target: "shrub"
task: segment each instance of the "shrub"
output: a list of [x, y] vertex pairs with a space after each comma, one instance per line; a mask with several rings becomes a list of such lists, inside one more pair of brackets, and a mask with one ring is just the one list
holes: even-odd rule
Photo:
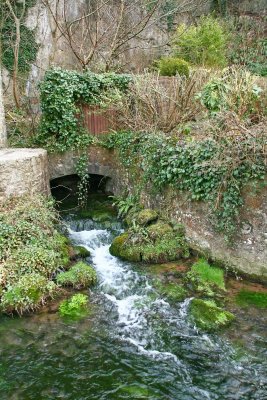
[[205, 85], [200, 94], [197, 96], [201, 102], [209, 111], [212, 114], [225, 110], [229, 110], [233, 111], [242, 117], [248, 117], [255, 118], [255, 115], [263, 113], [260, 102], [262, 89], [256, 84], [256, 78], [248, 71], [239, 67], [231, 67], [224, 70], [218, 78], [213, 79]]
[[165, 76], [174, 76], [178, 74], [181, 76], [189, 77], [189, 63], [184, 60], [178, 58], [172, 57], [167, 57], [159, 60], [157, 64], [159, 72], [160, 75]]
[[75, 295], [74, 295], [69, 299], [64, 300], [60, 305], [59, 308], [59, 312], [62, 317], [67, 317], [76, 319], [77, 318], [81, 318], [85, 316], [88, 312], [88, 296], [87, 296], [83, 294], [77, 294]]
[[140, 76], [133, 76], [131, 88], [121, 99], [116, 105], [121, 126], [134, 131], [152, 132], [161, 131], [169, 133], [176, 129], [178, 125], [195, 119], [202, 110], [202, 106], [195, 98], [196, 95], [207, 81], [207, 72], [200, 72], [196, 71], [188, 77], [178, 75], [167, 81], [162, 79], [158, 75], [146, 73]]
[[219, 21], [210, 16], [202, 16], [196, 25], [187, 26], [183, 24], [178, 27], [173, 43], [173, 47], [174, 55], [181, 58], [194, 65], [199, 65], [213, 67], [224, 67], [226, 64], [226, 55], [227, 36], [222, 26]]
[[80, 261], [70, 268], [68, 271], [59, 273], [56, 278], [58, 284], [65, 286], [72, 286], [75, 288], [87, 287], [92, 285], [96, 283], [97, 279], [96, 273], [92, 266]]
[[1, 300], [1, 307], [3, 311], [7, 312], [11, 312], [15, 311], [21, 314], [26, 311], [34, 310], [40, 306], [40, 304], [44, 303], [45, 299], [50, 296], [51, 297], [55, 293], [57, 288], [54, 282], [50, 281], [42, 275], [35, 273], [24, 274], [15, 285], [8, 285], [6, 291], [3, 292]]

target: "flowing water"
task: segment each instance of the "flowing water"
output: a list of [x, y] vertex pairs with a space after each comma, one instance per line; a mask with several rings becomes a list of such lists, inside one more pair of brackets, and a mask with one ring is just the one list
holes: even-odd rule
[[0, 321], [0, 399], [35, 399], [71, 399], [75, 400], [96, 399], [110, 399], [191, 400], [218, 399], [267, 400], [267, 339], [263, 329], [250, 331], [246, 336], [246, 345], [238, 345], [225, 335], [205, 334], [198, 331], [188, 320], [188, 307], [190, 299], [172, 306], [155, 293], [148, 277], [140, 272], [135, 266], [121, 261], [109, 254], [109, 246], [115, 234], [90, 221], [86, 224], [70, 220], [69, 227], [70, 237], [74, 243], [83, 245], [91, 251], [91, 262], [97, 271], [99, 283], [90, 294], [92, 306], [90, 315], [79, 321], [63, 321], [56, 312], [45, 312], [21, 318], [7, 318]]

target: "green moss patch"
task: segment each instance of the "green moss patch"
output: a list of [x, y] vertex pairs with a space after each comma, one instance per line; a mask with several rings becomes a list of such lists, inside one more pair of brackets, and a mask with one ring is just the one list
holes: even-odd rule
[[223, 270], [217, 267], [211, 266], [209, 264], [205, 259], [201, 259], [194, 263], [191, 270], [196, 274], [197, 274], [202, 281], [205, 282], [216, 285], [219, 289], [225, 290], [224, 275], [224, 274]]
[[235, 318], [233, 314], [221, 308], [217, 307], [215, 303], [211, 301], [206, 301], [199, 299], [193, 299], [190, 304], [189, 311], [190, 316], [192, 320], [193, 320], [197, 327], [207, 331], [212, 331], [228, 326]]
[[258, 308], [267, 308], [267, 293], [261, 292], [257, 292], [244, 289], [243, 289], [239, 291], [239, 292], [236, 296], [236, 303], [241, 306], [247, 307], [248, 306], [254, 306]]
[[87, 287], [91, 286], [95, 284], [97, 280], [97, 276], [95, 271], [93, 267], [81, 261], [71, 267], [68, 271], [59, 273], [56, 278], [57, 284], [64, 286], [71, 286], [78, 289], [83, 287]]
[[85, 316], [89, 313], [88, 300], [88, 296], [83, 294], [75, 294], [77, 295], [73, 295], [70, 299], [63, 300], [59, 307], [59, 312], [62, 317], [65, 317], [73, 319], [77, 319], [81, 318]]

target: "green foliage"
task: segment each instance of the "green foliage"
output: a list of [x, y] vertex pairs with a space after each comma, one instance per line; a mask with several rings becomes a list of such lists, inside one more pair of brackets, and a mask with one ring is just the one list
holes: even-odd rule
[[186, 76], [188, 79], [189, 75], [189, 65], [186, 61], [179, 58], [171, 57], [164, 57], [166, 58], [161, 58], [157, 63], [157, 67], [161, 76], [174, 76], [178, 74], [182, 76]]
[[[13, 71], [14, 61], [14, 50], [16, 35], [16, 29], [14, 21], [6, 4], [4, 2], [0, 6], [0, 20], [2, 24], [0, 22], [1, 34], [2, 56], [2, 64], [11, 72]], [[26, 0], [25, 3], [26, 7], [26, 11], [21, 23], [20, 32], [20, 44], [18, 66], [19, 73], [27, 73], [30, 69], [31, 63], [35, 61], [38, 49], [38, 45], [35, 41], [35, 32], [25, 26], [25, 20], [27, 13], [27, 9], [35, 4], [37, 0]], [[21, 10], [21, 4], [18, 2], [13, 2], [13, 5], [18, 16], [20, 16]]]
[[227, 36], [222, 26], [219, 21], [211, 16], [202, 16], [196, 25], [187, 26], [183, 24], [178, 27], [173, 42], [173, 47], [174, 55], [185, 60], [191, 64], [212, 67], [222, 67], [226, 65], [226, 56]]
[[135, 212], [138, 208], [138, 197], [136, 196], [128, 195], [127, 197], [121, 196], [110, 196], [110, 197], [113, 201], [112, 205], [118, 209], [118, 217], [125, 217], [130, 211], [130, 210]]
[[236, 302], [241, 306], [247, 307], [250, 306], [254, 306], [258, 308], [267, 308], [267, 293], [265, 292], [258, 292], [245, 289], [241, 289], [237, 295], [236, 298]]
[[[181, 141], [174, 137], [168, 137], [160, 133], [152, 134], [125, 132], [119, 132], [110, 136], [108, 145], [117, 149], [122, 164], [126, 169], [131, 171], [132, 176], [137, 176], [141, 185], [149, 184], [158, 191], [170, 185], [176, 190], [187, 191], [190, 200], [201, 200], [207, 202], [210, 206], [212, 222], [216, 228], [224, 233], [226, 238], [231, 238], [236, 228], [236, 222], [240, 208], [243, 203], [242, 192], [243, 186], [252, 179], [264, 179], [266, 171], [264, 160], [264, 134], [242, 136], [238, 141], [227, 139], [223, 136], [219, 137], [208, 137], [201, 140]], [[132, 171], [133, 165], [141, 166], [137, 173]]]
[[71, 286], [77, 289], [84, 287], [88, 287], [94, 285], [97, 280], [97, 276], [95, 271], [93, 267], [81, 261], [71, 267], [68, 271], [59, 273], [56, 278], [57, 284], [64, 286]]
[[1, 309], [6, 312], [13, 312], [14, 310], [20, 314], [27, 311], [35, 310], [48, 297], [52, 297], [56, 291], [56, 286], [54, 282], [50, 281], [46, 278], [40, 274], [36, 273], [26, 273], [14, 284], [8, 285], [5, 291], [3, 292], [1, 300]]
[[224, 274], [223, 270], [217, 267], [211, 266], [209, 264], [205, 259], [200, 259], [195, 263], [194, 263], [191, 269], [191, 270], [202, 282], [217, 286], [220, 289], [225, 290], [224, 275]]
[[209, 111], [212, 115], [221, 111], [230, 110], [235, 112], [242, 117], [249, 117], [258, 112], [257, 108], [261, 95], [262, 89], [256, 84], [255, 79], [250, 73], [250, 72], [242, 68], [233, 68], [233, 67], [224, 70], [221, 76], [213, 79], [207, 83], [197, 97], [201, 102]]
[[[50, 287], [55, 287], [50, 280], [59, 268], [63, 268], [69, 263], [69, 246], [68, 239], [58, 233], [55, 228], [57, 221], [57, 215], [54, 210], [53, 205], [53, 201], [45, 199], [41, 196], [19, 198], [6, 201], [5, 205], [0, 205], [0, 303], [2, 310], [10, 312], [14, 310], [20, 313], [39, 306], [40, 302], [43, 302], [47, 293], [43, 282]], [[36, 288], [40, 281], [40, 296], [36, 298], [36, 303], [33, 302], [33, 296], [28, 304], [24, 297], [24, 292], [21, 292], [22, 284], [25, 280], [25, 276], [29, 277], [29, 283], [36, 281]], [[15, 297], [19, 292], [18, 303], [15, 303]], [[4, 294], [1, 299], [1, 290]]]
[[39, 145], [47, 147], [50, 151], [56, 151], [63, 152], [69, 149], [82, 148], [86, 147], [92, 143], [93, 139], [88, 132], [85, 132], [81, 118], [82, 114], [80, 107], [83, 104], [97, 105], [104, 107], [108, 104], [117, 93], [127, 90], [130, 80], [130, 76], [125, 74], [119, 75], [114, 73], [96, 74], [90, 72], [82, 73], [75, 71], [68, 71], [57, 68], [47, 71], [43, 80], [40, 85], [42, 116], [40, 131], [35, 138], [35, 143]]
[[59, 308], [59, 312], [62, 317], [65, 317], [73, 319], [78, 319], [83, 317], [87, 315], [89, 311], [88, 304], [88, 296], [83, 294], [75, 294], [69, 299], [65, 300], [60, 304]]
[[78, 203], [79, 207], [84, 209], [86, 207], [88, 198], [88, 194], [90, 175], [88, 172], [88, 167], [89, 161], [88, 154], [84, 153], [79, 158], [76, 164], [76, 170], [78, 177], [79, 175], [80, 180], [78, 184]]
[[213, 301], [206, 301], [199, 299], [193, 299], [190, 304], [189, 311], [191, 317], [197, 326], [202, 329], [208, 331], [213, 331], [227, 326], [235, 319], [234, 315], [229, 312], [224, 310], [221, 308], [217, 307]]

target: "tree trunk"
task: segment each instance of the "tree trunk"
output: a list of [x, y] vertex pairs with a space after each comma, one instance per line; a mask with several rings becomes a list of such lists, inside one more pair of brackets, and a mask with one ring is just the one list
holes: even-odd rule
[[2, 84], [2, 80], [1, 63], [0, 65], [0, 148], [4, 148], [7, 147], [7, 143], [6, 126], [5, 121], [4, 106], [3, 95]]

